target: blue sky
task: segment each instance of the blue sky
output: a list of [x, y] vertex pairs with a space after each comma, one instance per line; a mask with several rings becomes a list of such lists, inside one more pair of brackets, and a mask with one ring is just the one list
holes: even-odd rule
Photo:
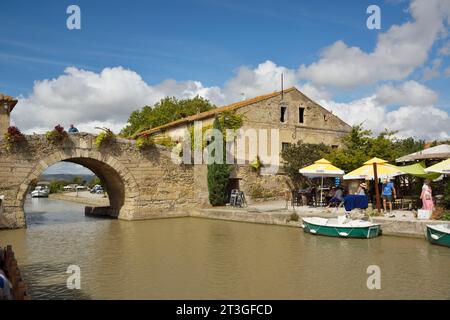
[[[313, 62], [321, 49], [339, 39], [368, 50], [374, 47], [377, 31], [368, 31], [365, 22], [368, 15], [364, 12], [369, 4], [378, 3], [382, 6], [382, 28], [405, 20], [403, 9], [408, 6], [404, 2], [397, 5], [382, 1], [241, 1], [196, 0], [192, 1], [28, 1], [17, 0], [0, 4], [1, 32], [0, 41], [1, 45], [0, 66], [2, 71], [1, 90], [16, 96], [31, 92], [34, 80], [54, 78], [61, 74], [68, 65], [99, 72], [104, 68], [118, 65], [137, 71], [148, 83], [156, 83], [168, 78], [179, 80], [200, 80], [206, 86], [221, 85], [232, 76], [235, 69], [242, 65], [254, 66], [266, 60], [271, 60], [280, 65], [292, 68]], [[71, 30], [66, 29], [66, 7], [74, 2], [81, 8], [82, 30]]]
[[[19, 103], [13, 113], [13, 123], [26, 132], [43, 132], [60, 122], [64, 127], [74, 122], [82, 131], [92, 131], [96, 125], [105, 125], [117, 131], [124, 126], [131, 111], [155, 102], [167, 94], [182, 98], [200, 94], [220, 106], [240, 99], [242, 93], [250, 97], [279, 89], [279, 75], [284, 72], [286, 86], [294, 85], [313, 99], [351, 124], [362, 122], [375, 133], [387, 127], [398, 131], [401, 137], [411, 136], [429, 140], [450, 138], [450, 56], [449, 25], [450, 5], [448, 0], [415, 0], [269, 1], [230, 0], [128, 1], [30, 1], [16, 0], [0, 4], [0, 91], [19, 98]], [[66, 7], [76, 3], [81, 9], [81, 30], [67, 30], [66, 25]], [[366, 9], [373, 3], [381, 8], [381, 30], [368, 30]]]

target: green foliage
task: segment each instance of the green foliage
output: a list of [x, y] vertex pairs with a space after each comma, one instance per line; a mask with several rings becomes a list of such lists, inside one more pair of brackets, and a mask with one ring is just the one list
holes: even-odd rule
[[55, 193], [60, 192], [64, 190], [63, 187], [65, 186], [66, 182], [67, 181], [61, 180], [54, 180], [56, 181], [51, 181], [49, 186], [50, 192], [51, 193]]
[[115, 141], [115, 135], [110, 129], [104, 128], [103, 127], [103, 132], [100, 133], [96, 138], [94, 143], [97, 148], [101, 148], [101, 147], [109, 145]]
[[[243, 117], [235, 112], [233, 111], [225, 111], [220, 114], [217, 118], [219, 122], [222, 134], [226, 142], [227, 137], [226, 134], [227, 129], [231, 129], [235, 131], [242, 127], [243, 123]], [[205, 132], [214, 127], [211, 125], [202, 125], [202, 144], [201, 149], [203, 150], [208, 144]], [[194, 152], [195, 148], [194, 139], [194, 126], [192, 125], [188, 127], [188, 131], [191, 143], [191, 148]]]
[[77, 176], [73, 178], [71, 182], [72, 184], [76, 184], [81, 185], [83, 181], [83, 179], [79, 176]]
[[143, 134], [136, 139], [136, 146], [139, 150], [143, 150], [149, 147], [154, 145], [154, 140], [151, 136], [147, 134]]
[[260, 172], [261, 167], [263, 167], [263, 165], [258, 155], [253, 161], [249, 164], [251, 168], [259, 174]]
[[135, 134], [143, 131], [152, 128], [195, 114], [199, 112], [205, 112], [216, 107], [206, 99], [196, 95], [196, 97], [188, 99], [183, 99], [179, 100], [174, 97], [167, 97], [162, 99], [152, 106], [145, 106], [140, 110], [132, 112], [128, 120], [128, 125], [121, 130], [121, 135], [125, 137], [129, 137]]
[[176, 144], [176, 143], [171, 137], [166, 135], [166, 136], [161, 137], [157, 138], [154, 139], [154, 143], [160, 145], [164, 146], [169, 148], [175, 146]]
[[369, 130], [364, 130], [361, 124], [353, 127], [351, 131], [347, 136], [343, 137], [343, 143], [344, 147], [340, 149], [334, 149], [325, 157], [336, 166], [348, 172], [360, 167], [363, 163], [373, 157], [381, 158], [391, 163], [395, 163], [395, 159], [407, 154], [418, 151], [423, 149], [424, 145], [424, 141], [420, 140], [416, 140], [412, 138], [402, 139], [395, 138], [396, 131], [383, 131], [376, 137], [372, 137], [372, 132]]
[[[222, 164], [216, 163], [208, 164], [207, 169], [207, 179], [209, 195], [209, 200], [211, 205], [216, 206], [225, 205], [227, 200], [227, 187], [229, 182], [230, 166], [225, 163], [225, 158], [223, 158]], [[213, 128], [222, 131], [221, 124], [217, 116], [213, 124]], [[223, 144], [224, 152], [225, 150], [225, 141]], [[212, 152], [212, 156], [214, 156], [214, 152]], [[225, 156], [225, 152], [222, 154]]]
[[104, 187], [103, 182], [96, 176], [90, 180], [88, 184], [88, 187], [92, 189], [95, 185], [102, 185], [100, 186]]
[[286, 149], [282, 151], [281, 155], [284, 161], [284, 169], [286, 173], [292, 180], [296, 185], [303, 185], [307, 179], [299, 173], [299, 169], [312, 164], [314, 161], [318, 160], [323, 157], [330, 152], [330, 148], [323, 144], [316, 144], [304, 143], [301, 141], [299, 141], [295, 144], [289, 145]]
[[64, 127], [63, 127], [58, 124], [53, 130], [46, 132], [45, 136], [49, 142], [55, 145], [61, 145], [65, 140], [68, 136], [67, 130], [66, 132], [64, 129]]
[[[201, 150], [202, 150], [207, 146], [208, 142], [206, 138], [206, 131], [213, 128], [213, 126], [211, 125], [204, 125], [206, 126], [202, 126], [202, 137], [201, 142], [202, 140], [201, 146]], [[188, 130], [191, 143], [191, 147], [192, 151], [194, 151], [196, 146], [195, 147], [194, 138], [194, 126], [192, 125], [190, 126], [189, 126]]]
[[445, 185], [444, 191], [443, 204], [445, 208], [446, 209], [450, 209], [450, 179], [448, 179]]
[[225, 135], [226, 129], [231, 129], [236, 130], [242, 127], [243, 123], [243, 116], [238, 114], [234, 111], [225, 111], [220, 114], [219, 119], [222, 130], [222, 131]]

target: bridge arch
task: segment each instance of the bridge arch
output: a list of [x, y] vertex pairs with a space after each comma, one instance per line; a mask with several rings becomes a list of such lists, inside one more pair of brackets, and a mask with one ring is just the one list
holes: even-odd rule
[[206, 168], [174, 163], [171, 158], [170, 150], [165, 147], [156, 145], [143, 149], [138, 149], [133, 141], [117, 137], [111, 144], [100, 146], [95, 145], [96, 136], [88, 133], [76, 133], [70, 135], [64, 143], [55, 145], [49, 142], [45, 135], [27, 135], [25, 141], [15, 145], [13, 149], [6, 148], [5, 142], [0, 136], [0, 228], [19, 228], [25, 226], [24, 204], [29, 186], [36, 179], [49, 167], [59, 162], [72, 162], [88, 168], [103, 180], [109, 192], [110, 207], [95, 208], [94, 213], [99, 213], [111, 215], [123, 220], [135, 220], [185, 216], [189, 210], [196, 206], [199, 200], [203, 201], [206, 190]]
[[136, 202], [139, 196], [139, 188], [135, 179], [129, 170], [117, 159], [113, 156], [109, 155], [104, 155], [98, 151], [90, 149], [82, 149], [68, 154], [58, 151], [44, 157], [39, 160], [19, 186], [19, 191], [17, 195], [17, 200], [19, 203], [20, 210], [18, 219], [24, 221], [24, 213], [23, 209], [28, 189], [33, 180], [37, 178], [49, 167], [59, 162], [72, 162], [83, 166], [90, 170], [103, 181], [107, 189], [110, 205], [108, 208], [102, 208], [103, 212], [111, 216], [125, 219], [136, 214], [137, 203]]

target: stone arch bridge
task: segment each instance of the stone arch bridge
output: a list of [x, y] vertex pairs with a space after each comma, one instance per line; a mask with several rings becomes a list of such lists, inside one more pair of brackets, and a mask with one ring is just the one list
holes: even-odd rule
[[49, 143], [44, 135], [34, 135], [26, 136], [26, 140], [8, 151], [4, 141], [0, 139], [0, 228], [19, 228], [25, 226], [24, 203], [30, 184], [35, 180], [50, 166], [61, 161], [79, 164], [91, 170], [103, 181], [108, 191], [110, 206], [101, 208], [102, 212], [120, 219], [131, 220], [178, 216], [183, 216], [198, 203], [199, 196], [202, 192], [199, 187], [203, 182], [196, 181], [196, 166], [175, 164], [171, 159], [169, 150], [161, 146], [153, 146], [143, 151], [137, 150], [134, 141], [119, 138], [109, 146], [98, 148], [94, 144], [95, 136], [84, 133], [71, 134], [62, 145], [53, 145]]

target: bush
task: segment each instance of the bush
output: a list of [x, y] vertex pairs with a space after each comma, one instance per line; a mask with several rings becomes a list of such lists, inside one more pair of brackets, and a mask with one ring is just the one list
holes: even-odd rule
[[68, 136], [67, 130], [66, 132], [64, 129], [65, 128], [59, 125], [55, 126], [53, 130], [46, 132], [45, 136], [50, 143], [57, 145], [59, 144], [60, 145], [65, 141]]
[[115, 140], [115, 135], [110, 129], [104, 128], [103, 127], [103, 132], [102, 132], [96, 137], [95, 142], [94, 141], [96, 147], [99, 148], [112, 144]]
[[6, 143], [6, 147], [7, 151], [11, 151], [13, 147], [21, 142], [25, 141], [26, 139], [25, 137], [18, 128], [14, 126], [10, 126], [4, 136], [4, 139]]
[[154, 141], [152, 137], [148, 134], [143, 134], [136, 139], [136, 146], [139, 150], [143, 150], [149, 147], [154, 145]]
[[174, 142], [170, 136], [162, 136], [164, 137], [156, 138], [154, 139], [154, 143], [160, 145], [167, 147], [172, 147], [176, 145], [175, 140]]
[[[215, 163], [208, 164], [207, 169], [207, 179], [209, 196], [209, 200], [211, 205], [216, 206], [225, 205], [228, 197], [227, 192], [227, 187], [229, 182], [230, 166], [224, 163]], [[213, 127], [216, 129], [221, 130], [221, 126], [219, 121], [217, 117], [214, 121]]]

